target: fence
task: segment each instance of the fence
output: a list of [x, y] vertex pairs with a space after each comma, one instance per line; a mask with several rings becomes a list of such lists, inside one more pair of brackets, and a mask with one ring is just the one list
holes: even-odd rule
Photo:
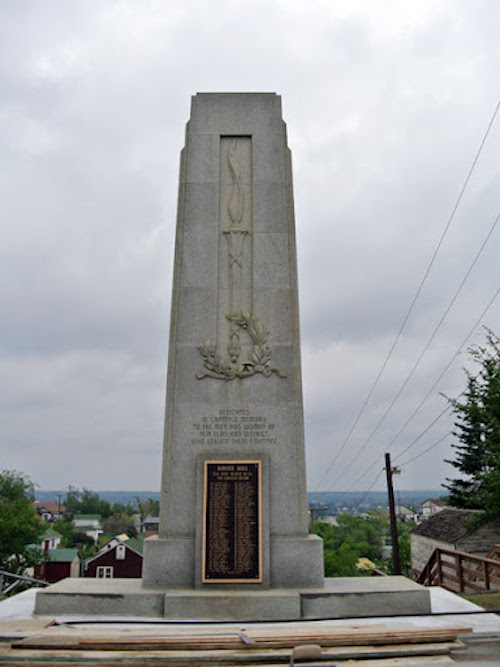
[[420, 574], [414, 577], [417, 582], [427, 586], [441, 586], [453, 592], [459, 593], [470, 592], [480, 592], [494, 590], [500, 590], [500, 545], [496, 545], [486, 558], [458, 551], [436, 548], [432, 555]]
[[[49, 582], [34, 578], [23, 575], [14, 574], [4, 570], [0, 570], [0, 595], [5, 596], [17, 587], [22, 582], [27, 582], [33, 585], [44, 586], [50, 585]], [[14, 579], [14, 581], [8, 585], [4, 589], [4, 578]]]

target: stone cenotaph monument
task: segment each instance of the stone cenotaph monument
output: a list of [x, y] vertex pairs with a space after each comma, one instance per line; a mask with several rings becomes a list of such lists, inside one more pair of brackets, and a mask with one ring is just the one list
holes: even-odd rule
[[430, 609], [428, 590], [403, 577], [323, 579], [323, 541], [308, 532], [295, 235], [291, 164], [279, 96], [274, 94], [222, 93], [194, 95], [181, 162], [168, 369], [159, 535], [144, 541], [143, 579], [67, 578], [37, 593], [35, 609], [36, 615], [151, 616], [173, 619], [262, 620], [374, 615], [390, 613], [427, 613]]
[[295, 232], [291, 164], [279, 96], [272, 94], [220, 94], [194, 95], [181, 158], [178, 215], [172, 302], [159, 536], [146, 541], [143, 587], [217, 592], [240, 589], [243, 600], [250, 591], [323, 586], [323, 541], [308, 534]]

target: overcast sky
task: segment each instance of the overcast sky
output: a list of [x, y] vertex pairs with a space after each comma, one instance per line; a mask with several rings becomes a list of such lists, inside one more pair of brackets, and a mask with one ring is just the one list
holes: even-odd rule
[[[247, 91], [280, 93], [293, 161], [298, 246], [308, 490], [384, 489], [383, 455], [389, 445], [394, 457], [412, 443], [447, 406], [440, 392], [456, 397], [464, 387], [465, 351], [450, 363], [472, 329], [471, 343], [480, 342], [482, 323], [500, 334], [500, 296], [480, 319], [499, 286], [499, 229], [495, 229], [419, 365], [388, 413], [390, 407], [456, 293], [500, 211], [500, 118], [496, 119], [420, 296], [374, 392], [366, 400], [433, 256], [500, 97], [500, 4], [495, 0], [167, 0], [3, 0], [0, 4], [0, 230], [0, 311], [2, 315], [0, 359], [0, 467], [26, 472], [42, 489], [58, 489], [72, 485], [94, 489], [159, 490], [166, 363], [179, 159], [192, 95], [198, 92]], [[442, 461], [451, 456], [451, 436], [404, 468], [396, 483], [399, 489], [436, 489], [454, 470]], [[451, 430], [452, 419], [445, 415], [398, 459], [402, 463], [429, 448]], [[430, 391], [429, 397], [399, 437], [400, 430]]]

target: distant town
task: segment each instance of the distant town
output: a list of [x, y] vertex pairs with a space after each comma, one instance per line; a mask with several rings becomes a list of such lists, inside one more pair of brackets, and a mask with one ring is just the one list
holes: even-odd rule
[[[307, 497], [309, 506], [323, 510], [328, 514], [335, 515], [345, 513], [356, 515], [365, 513], [375, 509], [388, 508], [388, 497], [385, 491], [374, 491], [368, 492], [358, 491], [356, 492], [308, 492]], [[426, 500], [430, 498], [439, 498], [446, 495], [445, 490], [407, 490], [395, 491], [396, 501], [397, 506], [403, 506], [411, 510], [416, 510]], [[98, 491], [100, 497], [112, 504], [117, 503], [125, 505], [133, 504], [138, 500], [146, 500], [151, 499], [160, 501], [160, 493], [156, 491], [105, 491]], [[65, 498], [67, 490], [43, 490], [37, 489], [35, 493], [36, 499], [43, 502], [56, 502]]]

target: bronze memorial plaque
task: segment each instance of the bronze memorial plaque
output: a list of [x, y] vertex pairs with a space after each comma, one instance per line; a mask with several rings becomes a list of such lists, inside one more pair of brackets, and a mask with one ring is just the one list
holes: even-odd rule
[[261, 461], [204, 461], [203, 561], [202, 583], [262, 583], [261, 506]]

